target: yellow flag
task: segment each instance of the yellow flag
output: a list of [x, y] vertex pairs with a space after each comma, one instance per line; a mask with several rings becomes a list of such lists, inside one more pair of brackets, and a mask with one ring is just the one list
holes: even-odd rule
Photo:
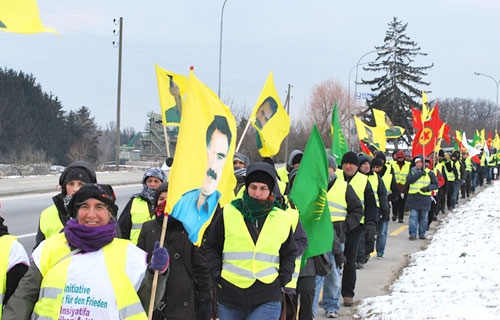
[[441, 148], [441, 143], [443, 138], [445, 126], [447, 124], [443, 122], [440, 128], [438, 135], [437, 142], [434, 148], [434, 152], [437, 154]]
[[386, 139], [385, 126], [380, 126], [372, 127], [365, 124], [362, 120], [355, 116], [354, 117], [357, 131], [359, 140], [360, 140], [374, 147], [378, 150], [385, 152], [386, 150]]
[[495, 137], [493, 141], [493, 146], [498, 150], [500, 150], [500, 138], [497, 131], [496, 133], [495, 131]]
[[46, 28], [41, 22], [36, 1], [37, 0], [0, 0], [0, 30], [3, 31], [16, 33], [29, 34], [44, 32], [50, 32], [58, 35], [57, 30], [50, 28]]
[[182, 101], [185, 95], [185, 89], [187, 85], [187, 79], [184, 75], [176, 74], [161, 68], [157, 65], [155, 65], [160, 103], [163, 126], [179, 126], [182, 112]]
[[187, 80], [186, 95], [183, 107], [180, 125], [182, 129], [179, 134], [176, 152], [169, 177], [169, 187], [166, 212], [170, 212], [173, 217], [182, 222], [189, 235], [191, 242], [197, 246], [201, 244], [203, 234], [210, 223], [218, 203], [221, 207], [231, 201], [234, 195], [233, 191], [236, 183], [232, 161], [234, 155], [236, 136], [236, 122], [228, 107], [223, 104], [217, 96], [194, 75], [192, 70]]
[[481, 144], [485, 144], [486, 140], [485, 142], [485, 129], [483, 129], [480, 131], [480, 135], [479, 133], [481, 140]]
[[386, 139], [392, 139], [397, 138], [403, 135], [405, 131], [405, 129], [399, 126], [395, 126], [385, 112], [381, 110], [376, 109], [372, 109], [376, 126], [385, 128], [386, 134]]
[[422, 91], [422, 108], [421, 119], [422, 123], [429, 121], [432, 115], [432, 111], [435, 110], [429, 107], [428, 99], [424, 91]]
[[259, 152], [262, 157], [270, 157], [276, 155], [279, 151], [281, 143], [289, 133], [290, 125], [290, 119], [281, 103], [275, 88], [273, 78], [273, 74], [270, 72], [264, 87], [254, 108], [249, 120], [255, 128], [257, 132], [257, 145]]

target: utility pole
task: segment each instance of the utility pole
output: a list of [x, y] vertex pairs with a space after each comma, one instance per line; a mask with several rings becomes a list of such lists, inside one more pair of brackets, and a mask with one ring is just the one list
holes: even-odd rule
[[[119, 171], [120, 161], [120, 117], [121, 95], [121, 78], [122, 56], [122, 50], [123, 28], [123, 17], [120, 17], [119, 22], [119, 30], [118, 34], [119, 38], [118, 46], [119, 50], [118, 67], [118, 75], [117, 94], [117, 98], [116, 131], [116, 155], [115, 162], [116, 160], [115, 169], [117, 171]], [[114, 35], [117, 36], [116, 30], [113, 30]], [[112, 20], [116, 23], [116, 19]], [[113, 46], [115, 43], [113, 40]]]

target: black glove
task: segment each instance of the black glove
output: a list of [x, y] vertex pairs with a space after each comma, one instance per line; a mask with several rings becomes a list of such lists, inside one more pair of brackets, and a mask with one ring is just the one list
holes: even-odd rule
[[337, 253], [339, 254], [334, 254], [335, 263], [337, 268], [341, 269], [346, 260], [345, 255], [344, 257], [343, 253]]
[[376, 232], [376, 225], [373, 223], [367, 223], [365, 227], [365, 238], [368, 240], [372, 240], [375, 238]]
[[423, 192], [429, 192], [429, 189], [426, 187], [419, 189]]

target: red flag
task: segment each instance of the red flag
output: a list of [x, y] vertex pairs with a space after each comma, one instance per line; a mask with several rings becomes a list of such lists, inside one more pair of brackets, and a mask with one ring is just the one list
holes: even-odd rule
[[[425, 158], [433, 152], [436, 145], [439, 140], [439, 132], [441, 127], [443, 123], [439, 117], [438, 105], [437, 102], [431, 117], [428, 121], [424, 122], [422, 127], [418, 131], [414, 138], [412, 145], [412, 156], [422, 155]], [[444, 136], [445, 140], [449, 141], [449, 137], [447, 133]], [[445, 126], [444, 132], [446, 132], [446, 124]]]
[[361, 151], [367, 155], [368, 156], [372, 156], [373, 158], [373, 155], [371, 151], [368, 147], [364, 142], [360, 140], [359, 142], [360, 142]]
[[413, 126], [417, 131], [421, 129], [422, 127], [421, 115], [421, 111], [413, 107], [412, 108], [412, 122]]
[[488, 149], [491, 149], [492, 143], [492, 132], [490, 131], [488, 131], [487, 142]]

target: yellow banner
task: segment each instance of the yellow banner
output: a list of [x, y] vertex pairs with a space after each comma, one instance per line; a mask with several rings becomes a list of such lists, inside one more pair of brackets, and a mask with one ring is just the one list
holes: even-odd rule
[[270, 72], [264, 87], [254, 108], [249, 120], [255, 128], [257, 132], [257, 147], [259, 152], [262, 157], [271, 157], [275, 155], [279, 152], [281, 144], [288, 134], [290, 129], [290, 119], [279, 98], [274, 85], [273, 74]]

